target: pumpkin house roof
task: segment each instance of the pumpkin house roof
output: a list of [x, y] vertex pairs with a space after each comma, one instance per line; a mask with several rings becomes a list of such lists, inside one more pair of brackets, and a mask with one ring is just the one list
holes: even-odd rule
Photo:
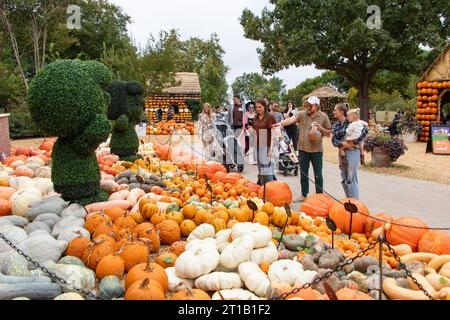
[[442, 53], [438, 56], [430, 67], [426, 70], [422, 76], [420, 81], [425, 81], [429, 82], [446, 80], [450, 80], [450, 42], [445, 48]]
[[180, 84], [179, 86], [169, 87], [162, 89], [163, 93], [170, 94], [196, 94], [200, 95], [201, 91], [200, 83], [199, 81], [199, 77], [197, 73], [181, 72], [175, 73], [175, 82]]
[[342, 98], [347, 98], [347, 96], [330, 87], [331, 86], [324, 86], [318, 88], [309, 94], [303, 97], [303, 101], [307, 100], [310, 96], [315, 96], [319, 98], [329, 98], [333, 97]]

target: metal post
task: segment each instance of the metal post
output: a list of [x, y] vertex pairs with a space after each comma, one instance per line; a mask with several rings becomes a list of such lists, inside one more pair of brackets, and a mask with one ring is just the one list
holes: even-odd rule
[[382, 237], [381, 234], [378, 238], [379, 246], [379, 273], [380, 271], [379, 280], [379, 299], [381, 302], [382, 298], [383, 290], [382, 288], [383, 276], [383, 271], [382, 267], [383, 263], [383, 242], [384, 242]]

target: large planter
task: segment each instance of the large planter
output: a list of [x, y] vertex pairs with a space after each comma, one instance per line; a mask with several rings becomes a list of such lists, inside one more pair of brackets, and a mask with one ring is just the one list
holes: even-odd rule
[[405, 133], [401, 135], [402, 140], [406, 143], [413, 143], [417, 142], [418, 138], [418, 135], [414, 132], [412, 133]]
[[391, 159], [390, 155], [385, 152], [380, 148], [379, 147], [375, 147], [371, 152], [372, 164], [375, 167], [391, 167], [393, 163]]

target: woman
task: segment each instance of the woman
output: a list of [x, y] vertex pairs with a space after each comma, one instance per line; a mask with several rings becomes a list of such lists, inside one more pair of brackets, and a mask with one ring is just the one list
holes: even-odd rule
[[276, 121], [274, 115], [270, 113], [266, 102], [262, 99], [258, 99], [255, 104], [256, 110], [256, 115], [253, 122], [253, 129], [255, 130], [257, 151], [258, 179], [258, 184], [262, 185], [266, 182], [276, 180], [273, 167], [272, 156], [273, 141], [272, 137], [274, 132], [274, 126], [276, 125]]
[[[298, 147], [298, 129], [297, 124], [292, 124], [285, 127], [284, 128], [289, 138], [292, 142], [295, 150], [297, 153]], [[286, 119], [296, 115], [298, 112], [295, 105], [291, 100], [290, 102], [288, 102], [285, 110], [283, 115], [285, 120]]]
[[249, 102], [246, 106], [246, 112], [243, 119], [244, 127], [243, 129], [245, 133], [245, 156], [249, 151], [251, 147], [252, 151], [253, 158], [250, 162], [250, 164], [255, 164], [257, 156], [256, 153], [257, 151], [255, 145], [256, 139], [255, 132], [253, 128], [253, 122], [256, 115], [255, 110], [255, 102]]
[[205, 103], [203, 106], [202, 112], [199, 119], [200, 133], [203, 145], [204, 152], [204, 156], [208, 159], [212, 157], [212, 153], [213, 149], [212, 147], [213, 137], [213, 123], [215, 119], [215, 116], [213, 112], [209, 103]]
[[332, 142], [334, 146], [338, 148], [343, 147], [345, 148], [345, 156], [339, 155], [339, 167], [341, 171], [342, 180], [342, 184], [346, 197], [359, 199], [358, 170], [361, 158], [360, 145], [368, 134], [368, 131], [365, 127], [359, 139], [355, 140], [355, 145], [345, 141], [346, 131], [349, 125], [349, 121], [347, 120], [348, 104], [346, 103], [340, 103], [335, 106], [333, 114], [336, 120], [332, 128]]

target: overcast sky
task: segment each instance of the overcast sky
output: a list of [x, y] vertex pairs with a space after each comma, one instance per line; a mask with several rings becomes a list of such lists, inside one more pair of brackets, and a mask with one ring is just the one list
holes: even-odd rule
[[[236, 77], [246, 72], [261, 72], [260, 62], [256, 50], [261, 43], [244, 38], [243, 29], [238, 20], [244, 8], [248, 8], [259, 14], [265, 6], [270, 5], [268, 0], [169, 0], [109, 0], [121, 7], [131, 17], [133, 22], [129, 27], [130, 34], [137, 44], [145, 45], [150, 34], [156, 35], [162, 30], [177, 29], [183, 40], [192, 37], [198, 37], [204, 39], [208, 39], [211, 33], [216, 32], [225, 51], [224, 61], [230, 68], [227, 79], [230, 85]], [[290, 68], [275, 75], [283, 79], [288, 89], [292, 88], [304, 80], [319, 75], [323, 73], [312, 66], [297, 68]]]

